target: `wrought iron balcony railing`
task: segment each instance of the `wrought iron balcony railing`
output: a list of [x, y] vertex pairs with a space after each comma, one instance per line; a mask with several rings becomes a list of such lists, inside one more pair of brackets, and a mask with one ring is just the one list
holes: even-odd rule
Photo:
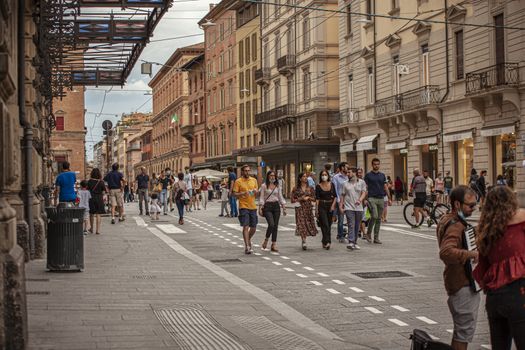
[[255, 71], [255, 82], [260, 85], [266, 84], [269, 83], [270, 78], [271, 76], [271, 72], [270, 68], [260, 68]]
[[347, 108], [341, 110], [339, 115], [340, 117], [339, 123], [342, 124], [346, 124], [356, 122], [360, 121], [359, 120], [359, 110], [356, 108]]
[[296, 64], [296, 56], [294, 55], [287, 54], [287, 55], [280, 57], [277, 61], [277, 65], [278, 71], [282, 74], [294, 73], [293, 72], [293, 70]]
[[441, 94], [439, 86], [429, 85], [430, 86], [425, 86], [383, 99], [378, 100], [375, 104], [375, 118], [381, 118], [390, 115], [405, 112], [423, 107], [427, 105], [439, 103]]
[[283, 117], [287, 116], [291, 116], [295, 114], [295, 105], [288, 104], [263, 112], [259, 113], [255, 115], [255, 126], [259, 126], [276, 120]]
[[472, 94], [496, 87], [505, 86], [515, 86], [519, 85], [519, 63], [502, 63], [467, 73], [466, 76], [466, 94]]

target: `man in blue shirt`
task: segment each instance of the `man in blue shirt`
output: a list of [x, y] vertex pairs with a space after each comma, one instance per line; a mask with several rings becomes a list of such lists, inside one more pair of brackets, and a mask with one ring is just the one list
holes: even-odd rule
[[61, 202], [75, 202], [77, 196], [74, 188], [76, 181], [76, 177], [75, 173], [70, 170], [70, 165], [67, 161], [62, 163], [63, 171], [60, 175], [57, 176], [55, 183], [56, 186], [55, 191], [55, 206], [57, 203], [57, 198]]
[[343, 185], [344, 183], [348, 181], [347, 170], [348, 165], [345, 161], [338, 164], [338, 172], [332, 178], [332, 182], [334, 185], [337, 197], [337, 201], [336, 212], [338, 222], [337, 227], [337, 238], [340, 243], [344, 243], [344, 238], [345, 236], [343, 228], [345, 213], [340, 210], [340, 204], [339, 206]]
[[124, 221], [123, 195], [122, 189], [126, 182], [123, 178], [123, 174], [118, 171], [119, 166], [116, 162], [112, 166], [112, 170], [104, 177], [104, 181], [106, 182], [109, 189], [109, 196], [111, 203], [111, 208], [112, 218], [111, 223], [115, 225], [115, 213], [117, 206], [119, 213], [119, 221]]
[[230, 192], [229, 199], [231, 212], [231, 216], [234, 217], [238, 217], [237, 199], [233, 194], [232, 192], [233, 186], [237, 178], [237, 174], [233, 171], [233, 167], [229, 167], [227, 168], [228, 172], [228, 187]]
[[372, 161], [372, 171], [366, 174], [364, 179], [368, 189], [368, 199], [371, 217], [368, 227], [365, 239], [371, 244], [371, 237], [372, 229], [374, 232], [374, 238], [373, 242], [376, 244], [383, 244], [379, 239], [379, 234], [381, 222], [381, 217], [384, 207], [385, 196], [388, 196], [388, 205], [390, 206], [392, 202], [391, 195], [388, 186], [387, 180], [385, 175], [379, 171], [380, 164], [380, 160], [375, 157]]

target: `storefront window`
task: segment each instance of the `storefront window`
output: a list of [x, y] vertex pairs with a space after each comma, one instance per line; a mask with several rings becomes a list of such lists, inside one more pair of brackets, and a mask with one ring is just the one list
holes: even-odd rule
[[514, 133], [509, 134], [505, 134], [493, 137], [492, 146], [493, 144], [494, 170], [494, 183], [496, 177], [499, 175], [503, 175], [509, 186], [514, 187], [516, 173], [515, 169], [516, 165], [516, 137]]
[[404, 149], [393, 150], [394, 160], [394, 164], [393, 168], [394, 168], [393, 176], [392, 180], [394, 181], [399, 176], [403, 183], [405, 188], [407, 188], [408, 176], [408, 166], [407, 159], [408, 151], [405, 147]]
[[431, 145], [426, 144], [421, 146], [421, 150], [422, 170], [426, 170], [433, 179], [436, 178], [438, 170], [438, 144], [429, 144]]
[[454, 143], [454, 149], [455, 171], [456, 183], [461, 184], [467, 184], [473, 167], [474, 158], [473, 160], [474, 146], [473, 139], [466, 139]]

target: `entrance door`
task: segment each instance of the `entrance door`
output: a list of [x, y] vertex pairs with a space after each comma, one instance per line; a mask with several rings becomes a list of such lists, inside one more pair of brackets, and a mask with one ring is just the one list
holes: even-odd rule
[[422, 171], [426, 170], [433, 179], [435, 179], [437, 175], [438, 169], [438, 144], [433, 144], [431, 145], [425, 145], [421, 146], [421, 157]]
[[392, 181], [395, 181], [398, 175], [403, 182], [405, 190], [407, 188], [408, 178], [408, 170], [407, 153], [405, 148], [401, 150], [394, 150], [394, 169]]
[[504, 65], [505, 61], [505, 41], [504, 28], [502, 28], [504, 24], [504, 18], [502, 13], [494, 17], [495, 33], [495, 59], [497, 74], [497, 80], [496, 84], [501, 85], [505, 84], [505, 69]]

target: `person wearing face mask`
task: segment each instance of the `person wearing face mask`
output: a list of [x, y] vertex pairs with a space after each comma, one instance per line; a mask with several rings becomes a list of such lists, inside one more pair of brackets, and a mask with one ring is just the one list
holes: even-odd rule
[[476, 206], [476, 193], [467, 186], [457, 186], [451, 193], [450, 198], [452, 211], [441, 218], [437, 228], [437, 238], [439, 246], [439, 256], [445, 265], [444, 274], [444, 282], [448, 297], [448, 306], [451, 313], [454, 325], [453, 337], [451, 347], [456, 350], [466, 350], [469, 342], [472, 342], [476, 327], [480, 296], [473, 286], [473, 279], [470, 267], [470, 261], [477, 263], [479, 253], [475, 250], [469, 251], [466, 246], [465, 236], [464, 232], [468, 225], [466, 219], [471, 216]]
[[344, 183], [341, 195], [340, 207], [340, 211], [345, 213], [347, 219], [348, 231], [348, 238], [349, 244], [347, 245], [347, 249], [352, 250], [359, 250], [360, 248], [357, 242], [358, 234], [364, 211], [363, 202], [367, 194], [365, 181], [357, 178], [356, 174], [357, 168], [349, 168], [348, 173], [349, 181]]
[[322, 247], [327, 250], [330, 249], [331, 241], [331, 226], [334, 218], [333, 213], [335, 209], [337, 197], [334, 184], [330, 181], [330, 177], [327, 169], [320, 172], [320, 180], [315, 189], [316, 197], [316, 216], [322, 232]]
[[271, 246], [270, 250], [273, 252], [279, 252], [276, 242], [277, 240], [278, 226], [282, 208], [283, 215], [286, 215], [285, 200], [282, 193], [282, 189], [279, 185], [274, 171], [271, 170], [267, 172], [265, 183], [261, 184], [259, 202], [259, 215], [264, 216], [268, 225], [266, 232], [265, 238], [261, 245], [263, 250], [267, 250], [268, 241], [271, 236]]

